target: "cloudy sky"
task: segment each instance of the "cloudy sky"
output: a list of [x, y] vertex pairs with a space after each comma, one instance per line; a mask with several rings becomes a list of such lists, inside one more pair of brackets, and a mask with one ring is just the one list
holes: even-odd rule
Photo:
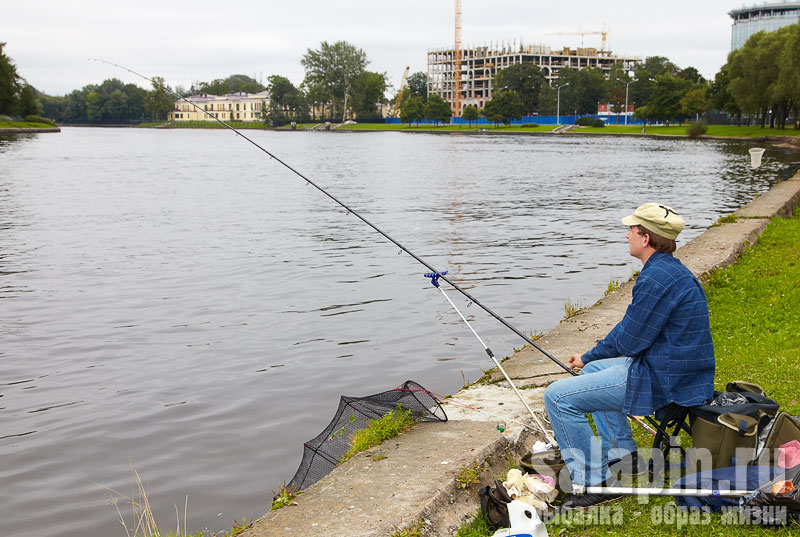
[[[88, 58], [102, 58], [151, 76], [163, 76], [172, 87], [243, 73], [265, 82], [267, 77], [276, 73], [300, 84], [304, 75], [300, 59], [309, 48], [316, 48], [321, 41], [345, 40], [363, 49], [371, 62], [368, 69], [387, 73], [392, 84], [399, 84], [405, 65], [413, 72], [426, 70], [426, 50], [452, 45], [454, 37], [454, 0], [355, 1], [351, 0], [170, 1], [62, 0], [0, 1], [0, 40], [7, 43], [5, 52], [14, 61], [21, 76], [38, 89], [55, 96], [113, 77], [147, 86], [131, 74]], [[553, 48], [581, 45], [581, 36], [546, 35], [559, 32], [598, 31], [607, 25], [611, 50], [620, 53], [645, 56], [664, 55], [682, 67], [695, 66], [705, 77], [712, 77], [724, 63], [730, 48], [731, 20], [727, 12], [743, 5], [740, 1], [710, 0], [673, 0], [669, 2], [648, 2], [628, 0], [583, 1], [463, 0], [463, 41], [465, 45], [507, 41], [549, 45]], [[583, 45], [600, 47], [600, 35], [584, 35]]]

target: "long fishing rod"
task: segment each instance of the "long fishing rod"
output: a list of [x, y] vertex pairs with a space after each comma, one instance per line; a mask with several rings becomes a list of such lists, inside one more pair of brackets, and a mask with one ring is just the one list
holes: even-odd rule
[[150, 82], [154, 86], [189, 104], [195, 109], [232, 131], [257, 148], [303, 180], [356, 217], [428, 269], [434, 273], [440, 274], [440, 278], [472, 302], [523, 339], [571, 375], [577, 375], [574, 371], [519, 330], [444, 275], [404, 246], [354, 210], [297, 170], [223, 120], [210, 114], [194, 103], [153, 79], [119, 64], [102, 59], [90, 58], [90, 61], [95, 61], [114, 66]]

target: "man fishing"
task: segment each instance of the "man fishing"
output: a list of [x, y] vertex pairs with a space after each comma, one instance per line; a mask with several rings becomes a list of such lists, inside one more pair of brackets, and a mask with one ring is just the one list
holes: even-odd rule
[[[646, 468], [639, 462], [627, 415], [650, 415], [672, 403], [686, 407], [701, 404], [712, 398], [715, 364], [706, 297], [700, 282], [672, 253], [677, 249], [675, 240], [684, 227], [684, 220], [669, 206], [647, 202], [621, 221], [630, 228], [627, 236], [631, 255], [641, 260], [643, 267], [633, 288], [633, 297], [623, 319], [591, 351], [569, 357], [569, 366], [583, 369], [580, 375], [559, 380], [549, 386], [545, 393], [545, 405], [558, 443], [574, 484], [590, 486], [614, 486], [609, 463], [624, 458], [629, 473], [638, 474]], [[565, 498], [561, 508], [572, 509], [592, 506], [620, 497], [594, 494], [573, 494]], [[586, 414], [592, 415], [599, 437], [594, 436]]]

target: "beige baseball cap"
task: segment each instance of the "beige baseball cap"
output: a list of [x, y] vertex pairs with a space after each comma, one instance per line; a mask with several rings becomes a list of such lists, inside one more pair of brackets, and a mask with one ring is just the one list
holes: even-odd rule
[[667, 239], [675, 240], [684, 227], [684, 221], [681, 216], [668, 206], [656, 203], [647, 203], [638, 207], [634, 213], [621, 219], [622, 223], [627, 226], [639, 225]]

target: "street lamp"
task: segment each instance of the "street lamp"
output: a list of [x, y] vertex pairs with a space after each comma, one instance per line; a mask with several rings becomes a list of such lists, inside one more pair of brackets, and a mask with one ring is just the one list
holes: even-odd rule
[[561, 88], [569, 85], [569, 83], [566, 83], [560, 86], [556, 86], [557, 92], [557, 125], [560, 125], [560, 90]]
[[628, 124], [628, 95], [629, 85], [634, 81], [630, 81], [626, 83], [622, 80], [618, 78], [616, 80], [626, 84], [625, 110], [625, 126], [629, 125]]

